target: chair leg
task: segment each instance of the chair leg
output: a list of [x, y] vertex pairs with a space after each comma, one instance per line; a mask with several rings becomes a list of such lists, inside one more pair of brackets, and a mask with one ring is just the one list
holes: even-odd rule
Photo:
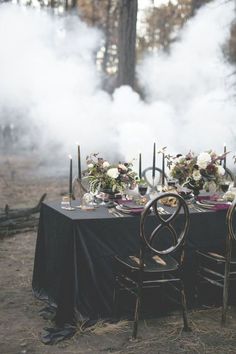
[[181, 283], [181, 290], [180, 288], [181, 296], [182, 312], [183, 316], [183, 320], [184, 326], [183, 330], [187, 332], [191, 332], [191, 329], [188, 323], [187, 307], [186, 302], [185, 292], [184, 289], [182, 281]]
[[139, 296], [137, 296], [136, 301], [135, 308], [134, 319], [133, 326], [132, 339], [136, 339], [137, 335], [138, 327], [139, 314], [140, 306], [140, 300]]
[[223, 297], [222, 312], [221, 325], [224, 326], [226, 322], [226, 318], [228, 306], [228, 297], [229, 279], [229, 264], [226, 264], [225, 269], [225, 275], [223, 291]]
[[136, 339], [138, 330], [138, 326], [139, 316], [141, 302], [142, 296], [142, 281], [141, 284], [138, 285], [137, 291], [137, 295], [135, 307], [134, 320], [133, 326], [132, 339]]

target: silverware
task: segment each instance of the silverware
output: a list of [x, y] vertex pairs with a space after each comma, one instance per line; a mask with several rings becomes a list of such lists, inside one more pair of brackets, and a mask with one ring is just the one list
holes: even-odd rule
[[168, 214], [168, 212], [162, 207], [158, 207], [157, 209], [160, 214]]
[[197, 211], [198, 212], [206, 212], [207, 210], [197, 206], [193, 204], [190, 204], [189, 207]]
[[114, 216], [117, 217], [124, 217], [124, 215], [116, 210], [116, 209], [111, 208], [107, 210], [109, 211], [108, 212]]

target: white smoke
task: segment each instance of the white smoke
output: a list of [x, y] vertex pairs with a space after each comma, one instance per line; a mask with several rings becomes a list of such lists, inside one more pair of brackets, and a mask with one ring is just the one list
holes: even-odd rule
[[[170, 56], [162, 53], [146, 57], [139, 69], [139, 76], [151, 104], [161, 100], [171, 107], [174, 118], [172, 122], [173, 135], [176, 139], [174, 146], [176, 151], [185, 151], [191, 148], [194, 151], [212, 148], [222, 152], [224, 142], [227, 142], [228, 149], [235, 149], [235, 142], [236, 132], [234, 125], [236, 109], [233, 84], [235, 80], [231, 74], [235, 70], [226, 61], [223, 56], [222, 47], [229, 37], [230, 25], [235, 16], [233, 2], [217, 1], [204, 6], [195, 17], [188, 22], [180, 35], [180, 39], [172, 48]], [[164, 120], [165, 116], [161, 116], [159, 120]]]
[[30, 141], [42, 148], [42, 155], [55, 154], [51, 147], [58, 145], [61, 159], [64, 162], [68, 153], [76, 153], [75, 142], [79, 142], [84, 161], [87, 154], [98, 151], [107, 160], [117, 155], [128, 160], [138, 157], [140, 151], [143, 155], [143, 167], [152, 165], [152, 142], [157, 141], [157, 147], [167, 146], [168, 153], [187, 152], [191, 149], [197, 152], [211, 148], [221, 153], [224, 142], [231, 151], [236, 149], [234, 139], [236, 132], [233, 123], [236, 111], [230, 75], [233, 69], [224, 60], [221, 49], [229, 34], [230, 23], [234, 16], [233, 2], [222, 3], [218, 1], [203, 7], [194, 19], [189, 21], [182, 32], [180, 41], [173, 46], [170, 56], [162, 54], [148, 55], [138, 68], [138, 75], [147, 95], [148, 102], [143, 102], [138, 95], [128, 87], [120, 87], [111, 97], [101, 89], [101, 79], [95, 65], [95, 53], [102, 41], [102, 33], [95, 29], [89, 28], [77, 18], [64, 18], [52, 17], [44, 12], [11, 5], [1, 5], [0, 18], [0, 41], [1, 45], [0, 68], [0, 124], [10, 122], [31, 132]]

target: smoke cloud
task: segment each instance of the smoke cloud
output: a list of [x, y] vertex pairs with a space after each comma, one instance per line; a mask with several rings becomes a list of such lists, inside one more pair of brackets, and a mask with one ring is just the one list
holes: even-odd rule
[[234, 125], [236, 110], [233, 85], [232, 68], [225, 60], [222, 53], [222, 47], [229, 35], [230, 24], [234, 16], [233, 1], [225, 3], [218, 1], [203, 7], [194, 18], [190, 20], [180, 34], [180, 39], [172, 48], [170, 55], [159, 53], [146, 56], [138, 68], [138, 76], [148, 99], [145, 103], [130, 87], [122, 87], [116, 90], [112, 97], [101, 89], [101, 77], [96, 68], [94, 56], [101, 43], [103, 34], [96, 29], [89, 28], [77, 18], [53, 17], [42, 11], [6, 4], [1, 4], [0, 19], [0, 43], [1, 47], [0, 66], [0, 122], [1, 126], [11, 123], [19, 130], [20, 139], [12, 144], [15, 150], [37, 147], [45, 158], [51, 154], [57, 154], [64, 164], [69, 153], [76, 154], [76, 141], [80, 144], [84, 160], [86, 155], [95, 152], [108, 159], [116, 158], [130, 160], [137, 157], [140, 151], [143, 155], [143, 167], [150, 166], [152, 162], [152, 147], [155, 140], [158, 147], [167, 146], [167, 151], [172, 154], [192, 150], [196, 152], [212, 148], [218, 152], [223, 152], [223, 144], [227, 143], [227, 148], [232, 151], [236, 150], [236, 133]]

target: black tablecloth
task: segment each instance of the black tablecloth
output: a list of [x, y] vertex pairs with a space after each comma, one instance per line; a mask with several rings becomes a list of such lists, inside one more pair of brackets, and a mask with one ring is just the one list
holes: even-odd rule
[[[106, 207], [101, 206], [95, 211], [83, 211], [79, 209], [72, 211], [61, 210], [59, 202], [42, 203], [36, 248], [33, 278], [33, 290], [36, 296], [56, 305], [56, 323], [60, 324], [72, 322], [76, 315], [83, 319], [91, 319], [106, 318], [111, 316], [113, 287], [112, 256], [116, 254], [126, 256], [139, 249], [139, 225], [140, 217], [127, 215], [117, 218], [111, 215]], [[191, 209], [190, 228], [186, 243], [185, 260], [185, 280], [188, 284], [190, 293], [193, 286], [195, 263], [194, 251], [198, 248], [216, 251], [222, 247], [226, 231], [225, 210], [214, 212], [195, 212]], [[150, 215], [150, 221], [154, 217]]]

